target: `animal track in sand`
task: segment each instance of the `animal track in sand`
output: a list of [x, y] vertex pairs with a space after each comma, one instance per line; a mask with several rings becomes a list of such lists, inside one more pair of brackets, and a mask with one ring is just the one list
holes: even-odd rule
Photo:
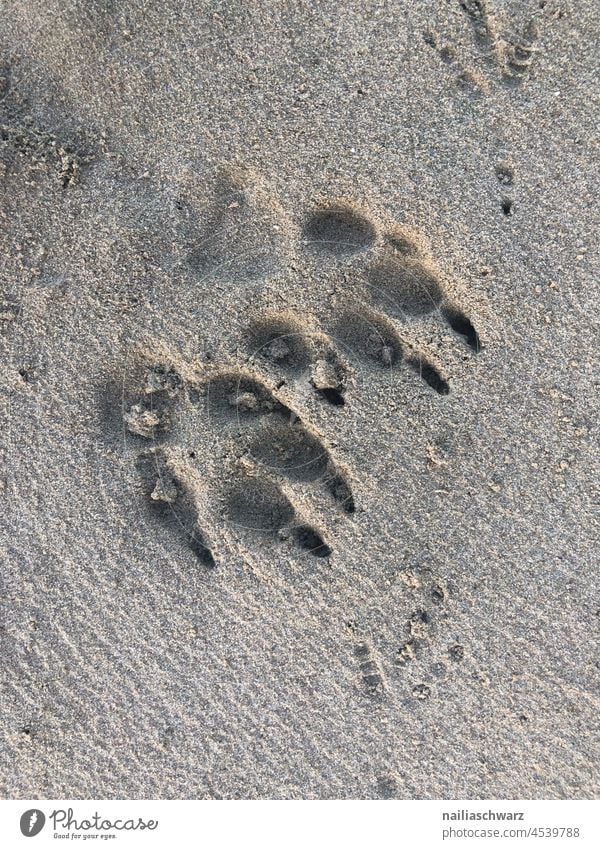
[[[524, 26], [519, 34], [512, 31], [497, 10], [491, 0], [458, 0], [458, 5], [471, 26], [474, 45], [478, 52], [477, 62], [490, 69], [489, 81], [479, 70], [464, 64], [456, 47], [440, 38], [434, 30], [427, 30], [423, 35], [425, 43], [436, 50], [444, 63], [457, 72], [457, 80], [462, 86], [487, 93], [494, 75], [499, 72], [501, 82], [513, 86], [518, 85], [524, 81], [528, 75], [538, 47], [539, 28], [535, 17], [531, 17]], [[545, 9], [546, 4], [540, 3], [538, 9], [532, 14], [538, 16], [552, 14], [556, 17], [556, 13]]]
[[[145, 495], [156, 517], [178, 529], [203, 565], [212, 566], [219, 562], [211, 531], [207, 532], [206, 499], [219, 502], [218, 514], [240, 530], [324, 558], [332, 554], [332, 528], [321, 530], [299, 501], [298, 491], [310, 489], [343, 516], [351, 517], [356, 509], [351, 473], [339, 463], [327, 441], [300, 410], [300, 398], [307, 391], [331, 408], [331, 416], [347, 415], [356, 367], [392, 370], [409, 367], [438, 395], [448, 395], [451, 386], [441, 364], [418, 341], [419, 334], [430, 321], [453, 332], [474, 355], [481, 349], [478, 333], [461, 306], [454, 287], [436, 267], [423, 236], [399, 228], [383, 229], [354, 203], [333, 201], [316, 206], [305, 216], [298, 248], [312, 262], [333, 264], [334, 270], [352, 267], [357, 283], [319, 324], [313, 318], [286, 310], [261, 312], [249, 318], [241, 341], [246, 351], [246, 366], [194, 362], [185, 380], [171, 362], [150, 362], [124, 407], [124, 422], [130, 434], [152, 442], [151, 449], [140, 454], [139, 469], [145, 484]], [[201, 266], [220, 274], [228, 267], [236, 284], [266, 278], [286, 259], [279, 254], [286, 230], [274, 216], [262, 240], [251, 216], [257, 196], [264, 207], [267, 197], [262, 188], [248, 190], [238, 180], [236, 192], [254, 194], [243, 231], [242, 264], [237, 263], [229, 240], [217, 235], [203, 255], [211, 261], [189, 260], [193, 270]], [[195, 461], [199, 453], [215, 453], [211, 433], [221, 446], [221, 469], [200, 480]], [[197, 445], [198, 433], [210, 443]], [[272, 234], [282, 234], [278, 249]], [[244, 205], [242, 198], [230, 203]]]
[[459, 4], [471, 23], [475, 40], [483, 55], [496, 64], [504, 80], [510, 82], [520, 82], [527, 74], [536, 50], [535, 43], [538, 36], [538, 29], [533, 20], [528, 21], [521, 36], [501, 36], [498, 16], [493, 7], [491, 0], [459, 0]]
[[344, 397], [349, 373], [348, 368], [335, 350], [331, 341], [325, 334], [308, 332], [300, 320], [290, 314], [272, 313], [260, 317], [249, 325], [247, 333], [250, 351], [250, 362], [260, 362], [265, 367], [274, 367], [289, 380], [300, 380], [304, 374], [310, 374], [310, 383], [318, 395], [335, 406], [343, 406], [346, 402]]
[[258, 280], [278, 272], [287, 247], [287, 229], [284, 211], [274, 199], [261, 177], [253, 171], [234, 167], [223, 169], [217, 179], [212, 202], [203, 222], [193, 234], [187, 253], [187, 262], [191, 271], [199, 276], [228, 281], [234, 284], [245, 283]]
[[387, 618], [389, 629], [378, 630], [380, 607], [375, 622], [368, 624], [369, 614], [362, 610], [358, 619], [348, 618], [344, 623], [347, 630], [344, 636], [348, 647], [347, 659], [355, 685], [356, 696], [363, 697], [364, 705], [399, 696], [414, 708], [438, 693], [440, 684], [450, 676], [459, 672], [459, 667], [465, 656], [464, 647], [459, 643], [441, 643], [439, 631], [446, 632], [451, 613], [448, 607], [449, 593], [445, 583], [426, 570], [422, 572], [406, 570], [397, 575], [412, 601], [398, 619], [396, 602], [391, 600]]
[[329, 205], [324, 205], [312, 211], [305, 221], [304, 234], [308, 244], [337, 256], [356, 253], [369, 248], [374, 244], [376, 237], [376, 231], [371, 221], [351, 204], [347, 203], [340, 203]]
[[140, 396], [125, 410], [125, 422], [130, 433], [151, 441], [153, 446], [140, 454], [138, 466], [146, 482], [145, 490], [154, 514], [183, 534], [193, 552], [206, 566], [215, 566], [215, 559], [209, 539], [201, 527], [198, 506], [191, 494], [198, 483], [193, 474], [194, 452], [188, 452], [184, 465], [175, 459], [178, 436], [173, 429], [178, 418], [191, 418], [206, 411], [224, 443], [228, 461], [228, 473], [215, 482], [215, 491], [219, 491], [222, 513], [234, 524], [262, 536], [286, 540], [318, 557], [326, 557], [332, 552], [320, 532], [300, 515], [281, 485], [291, 480], [320, 488], [341, 512], [349, 515], [354, 512], [354, 501], [347, 475], [336, 463], [318, 434], [303, 424], [299, 417], [259, 378], [243, 370], [218, 370], [207, 373], [205, 381], [184, 383], [172, 369], [159, 366], [148, 369]]

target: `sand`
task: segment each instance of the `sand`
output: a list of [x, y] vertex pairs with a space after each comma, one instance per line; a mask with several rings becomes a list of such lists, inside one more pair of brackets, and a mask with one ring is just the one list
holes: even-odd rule
[[513, 2], [185, 2], [4, 0], [0, 38], [0, 410], [1, 699], [0, 792], [3, 798], [587, 798], [598, 795], [598, 673], [597, 524], [593, 515], [596, 352], [594, 158], [595, 4], [560, 0]]

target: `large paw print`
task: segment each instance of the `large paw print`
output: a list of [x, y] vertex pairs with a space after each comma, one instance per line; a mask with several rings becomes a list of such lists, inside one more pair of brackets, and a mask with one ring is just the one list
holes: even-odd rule
[[437, 364], [419, 347], [415, 332], [419, 325], [430, 319], [441, 320], [460, 336], [476, 354], [482, 346], [475, 328], [454, 300], [432, 258], [424, 238], [399, 228], [395, 228], [379, 237], [373, 224], [366, 216], [349, 205], [335, 205], [314, 210], [304, 227], [309, 247], [339, 256], [366, 251], [380, 243], [379, 248], [369, 260], [364, 272], [365, 280], [362, 291], [354, 292], [348, 305], [335, 320], [332, 328], [337, 339], [356, 355], [386, 369], [405, 364], [414, 370], [439, 394], [449, 394], [449, 383]]
[[[451, 282], [443, 279], [422, 236], [398, 228], [382, 229], [351, 202], [331, 202], [313, 209], [305, 218], [297, 249], [310, 262], [326, 261], [329, 267], [352, 271], [355, 283], [344, 296], [344, 306], [317, 318], [288, 311], [263, 311], [249, 318], [241, 344], [247, 355], [243, 366], [205, 362], [182, 365], [162, 361], [144, 364], [123, 409], [128, 433], [152, 444], [138, 456], [138, 466], [152, 512], [182, 533], [201, 563], [214, 567], [220, 555], [215, 550], [214, 533], [205, 529], [223, 516], [243, 534], [261, 535], [259, 539], [324, 558], [332, 554], [334, 542], [318, 520], [307, 514], [306, 499], [298, 499], [297, 491], [312, 490], [329, 500], [330, 509], [351, 520], [356, 508], [351, 474], [294, 400], [309, 392], [331, 408], [347, 407], [351, 400], [355, 359], [387, 371], [408, 366], [439, 396], [450, 393], [450, 384], [441, 364], [419, 344], [419, 335], [429, 322], [443, 323], [475, 355], [482, 347], [476, 329], [462, 309]], [[281, 259], [270, 255], [276, 239], [268, 234], [254, 249], [242, 250], [243, 268], [236, 267], [236, 276], [251, 270], [250, 280], [270, 275]], [[224, 264], [217, 248], [203, 250], [202, 273], [222, 273]], [[241, 195], [229, 206], [247, 218], [250, 214]], [[229, 267], [237, 260], [227, 240], [223, 241]], [[192, 270], [199, 266], [198, 249], [189, 256]], [[198, 455], [212, 459], [199, 474]]]

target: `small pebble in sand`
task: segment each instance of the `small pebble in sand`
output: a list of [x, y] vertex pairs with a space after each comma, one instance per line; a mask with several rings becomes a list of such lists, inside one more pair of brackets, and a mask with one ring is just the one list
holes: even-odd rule
[[242, 411], [258, 411], [260, 407], [260, 403], [258, 398], [253, 392], [245, 392], [230, 397], [229, 401], [230, 405], [236, 407]]
[[174, 503], [177, 498], [178, 492], [174, 480], [169, 476], [161, 476], [156, 482], [156, 484], [150, 496], [152, 500], [170, 504]]
[[401, 666], [405, 666], [414, 659], [416, 655], [415, 650], [415, 645], [414, 640], [409, 640], [399, 648], [396, 655], [396, 663]]
[[144, 409], [140, 404], [134, 404], [124, 416], [124, 420], [130, 432], [145, 437], [150, 438], [154, 436], [156, 429], [160, 424], [160, 418], [155, 411]]
[[318, 359], [313, 365], [311, 373], [311, 379], [314, 386], [317, 390], [336, 389], [341, 389], [341, 382], [333, 364], [324, 359]]

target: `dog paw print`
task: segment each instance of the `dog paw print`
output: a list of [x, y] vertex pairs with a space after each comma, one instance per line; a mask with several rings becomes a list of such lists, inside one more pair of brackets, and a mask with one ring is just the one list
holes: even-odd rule
[[[178, 531], [202, 564], [212, 567], [219, 561], [218, 527], [235, 527], [240, 535], [257, 535], [263, 545], [276, 545], [324, 559], [334, 553], [334, 524], [356, 517], [353, 472], [340, 462], [332, 445], [315, 426], [305, 398], [324, 404], [332, 416], [351, 415], [353, 393], [361, 390], [355, 376], [369, 366], [387, 371], [410, 368], [439, 396], [450, 393], [450, 382], [441, 364], [420, 344], [420, 336], [430, 321], [442, 326], [474, 355], [481, 349], [480, 339], [453, 286], [437, 268], [424, 238], [401, 228], [382, 228], [352, 202], [324, 202], [308, 213], [295, 241], [296, 262], [318, 263], [339, 275], [343, 296], [319, 316], [300, 315], [292, 309], [259, 311], [249, 316], [239, 346], [245, 353], [244, 363], [184, 362], [146, 362], [126, 396], [123, 411], [125, 426], [132, 439], [147, 442], [137, 462], [146, 501], [154, 516]], [[216, 234], [201, 267], [222, 275], [225, 264], [234, 265], [232, 282], [265, 280], [291, 253], [277, 254], [285, 242], [275, 215], [261, 218], [270, 225], [262, 242], [252, 226], [251, 240], [246, 236], [241, 265], [223, 234]], [[252, 205], [238, 186], [235, 200], [225, 196], [227, 212], [244, 218], [244, 227], [226, 224], [226, 232], [245, 232], [253, 222]], [[196, 249], [190, 261], [193, 270], [200, 262]], [[315, 515], [306, 504], [323, 504]], [[354, 282], [346, 292], [342, 285], [350, 276]], [[216, 247], [222, 242], [225, 259]], [[303, 497], [310, 490], [316, 498]]]
[[124, 422], [131, 436], [147, 441], [150, 445], [138, 455], [137, 464], [144, 490], [144, 496], [153, 516], [170, 526], [183, 537], [200, 562], [209, 567], [216, 565], [214, 545], [204, 527], [201, 505], [202, 484], [197, 473], [199, 455], [208, 456], [207, 445], [198, 445], [198, 434], [209, 428], [218, 439], [224, 463], [209, 473], [213, 483], [210, 494], [217, 494], [218, 514], [237, 527], [266, 539], [276, 540], [318, 557], [327, 557], [333, 551], [314, 523], [305, 518], [286, 491], [286, 482], [318, 489], [342, 515], [351, 516], [355, 509], [349, 476], [336, 461], [320, 436], [263, 381], [246, 369], [209, 369], [201, 376], [184, 381], [174, 369], [161, 365], [146, 368], [140, 395], [124, 407]]
[[309, 218], [305, 230], [311, 249], [339, 255], [369, 251], [369, 259], [362, 271], [363, 282], [359, 289], [344, 297], [344, 305], [337, 311], [331, 326], [334, 337], [353, 355], [377, 367], [388, 369], [404, 365], [416, 372], [433, 390], [442, 395], [450, 393], [450, 385], [441, 367], [419, 342], [419, 330], [431, 321], [441, 322], [457, 334], [475, 354], [482, 348], [479, 336], [472, 323], [451, 292], [451, 287], [433, 261], [425, 239], [398, 227], [379, 235], [372, 222], [351, 207], [337, 206], [315, 211]]

